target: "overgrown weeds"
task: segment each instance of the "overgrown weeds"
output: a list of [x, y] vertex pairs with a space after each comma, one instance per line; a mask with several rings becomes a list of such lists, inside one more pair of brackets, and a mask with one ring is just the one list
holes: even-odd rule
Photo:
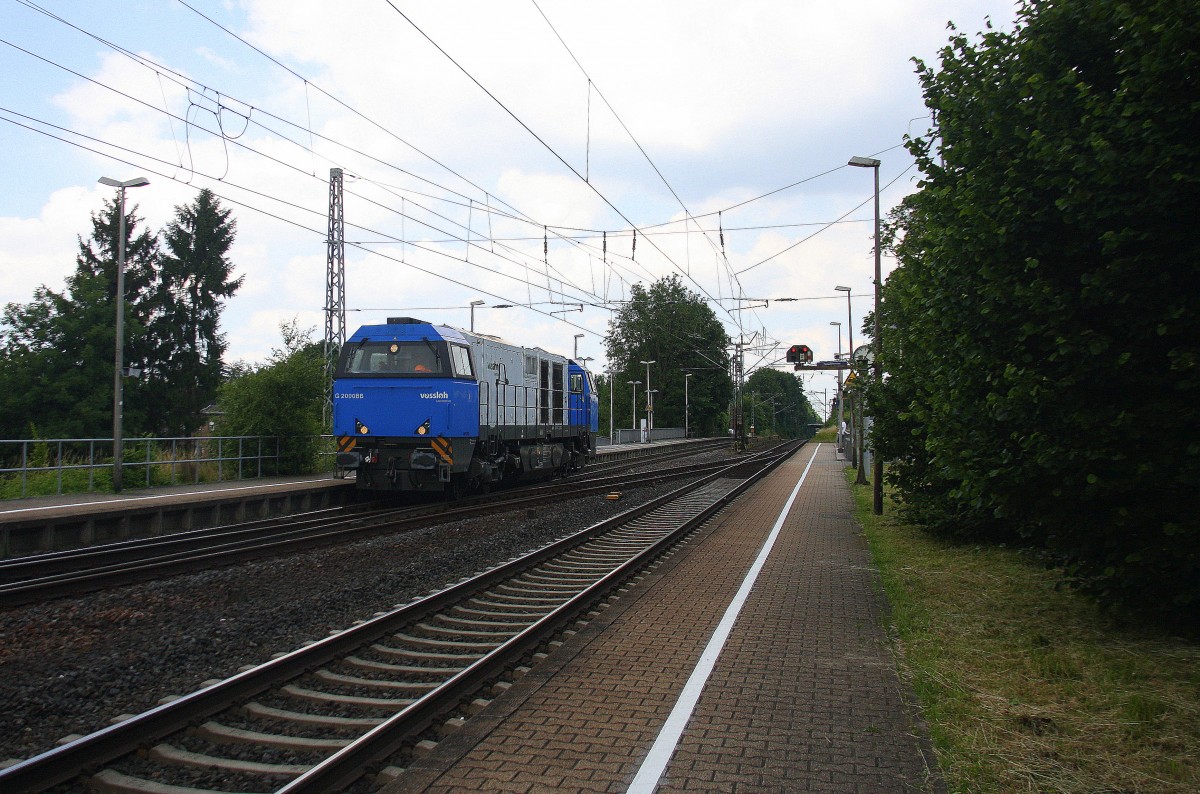
[[920, 701], [951, 792], [1195, 792], [1200, 786], [1200, 643], [1121, 623], [1103, 612], [1087, 597], [1060, 585], [1060, 576], [1032, 555], [1006, 548], [953, 544], [897, 522], [893, 515], [873, 516], [870, 487], [853, 486], [857, 505], [891, 608], [890, 620], [901, 670]]
[[[243, 451], [233, 439], [218, 447], [217, 439], [187, 439], [177, 445], [148, 439], [129, 438], [124, 442], [123, 486], [128, 489], [247, 479], [292, 471], [307, 472], [316, 470], [333, 456], [319, 456], [332, 443], [323, 440], [304, 456], [293, 455], [276, 461], [272, 445], [262, 449], [256, 444], [246, 449], [244, 459], [238, 460]], [[20, 442], [9, 443], [0, 453], [0, 467], [11, 470], [0, 475], [0, 500], [51, 495], [61, 493], [112, 492], [111, 449], [82, 442], [55, 442], [35, 441], [27, 444], [23, 455]]]

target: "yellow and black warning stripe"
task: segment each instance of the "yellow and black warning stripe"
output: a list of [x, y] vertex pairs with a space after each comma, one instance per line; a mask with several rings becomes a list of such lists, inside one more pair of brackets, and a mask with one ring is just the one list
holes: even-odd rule
[[440, 436], [432, 440], [432, 448], [442, 461], [447, 465], [453, 465], [453, 452], [451, 440]]
[[337, 440], [337, 452], [342, 453], [352, 451], [356, 445], [357, 439], [353, 436], [340, 436]]

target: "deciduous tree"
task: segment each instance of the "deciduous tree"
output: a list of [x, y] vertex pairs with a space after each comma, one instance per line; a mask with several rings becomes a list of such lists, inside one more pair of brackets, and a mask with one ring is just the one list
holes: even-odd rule
[[758, 435], [773, 433], [784, 438], [807, 438], [814, 435], [809, 423], [818, 423], [822, 420], [814, 411], [802, 387], [801, 381], [792, 373], [765, 368], [754, 371], [746, 381], [744, 389], [746, 399], [754, 403], [754, 410], [747, 408], [748, 421], [752, 414]]
[[1023, 539], [1057, 552], [1074, 580], [1107, 600], [1179, 616], [1200, 614], [1200, 443], [1196, 435], [1200, 389], [1200, 248], [1192, 228], [1200, 203], [1197, 126], [1200, 117], [1200, 6], [1180, 0], [1029, 1], [1021, 4], [1013, 33], [990, 29], [974, 41], [956, 32], [937, 67], [918, 65], [926, 101], [936, 121], [931, 134], [910, 143], [925, 179], [897, 216], [899, 267], [884, 290], [886, 386], [871, 393], [883, 452], [898, 461], [892, 471], [902, 494], [939, 532]]
[[322, 414], [324, 397], [324, 355], [322, 343], [312, 341], [313, 329], [301, 330], [295, 320], [281, 325], [284, 348], [274, 350], [269, 361], [256, 369], [241, 370], [220, 388], [218, 405], [223, 413], [218, 427], [223, 435], [279, 437], [281, 444], [281, 460], [285, 473], [309, 473], [317, 469], [318, 438], [323, 428]]
[[648, 288], [641, 284], [632, 286], [630, 299], [610, 321], [607, 354], [617, 387], [615, 412], [618, 417], [628, 414], [632, 402], [629, 381], [642, 381], [638, 387], [639, 416], [645, 417], [646, 368], [641, 361], [655, 361], [650, 370], [650, 387], [658, 392], [655, 398], [655, 427], [684, 427], [685, 374], [692, 371], [693, 375], [687, 389], [694, 435], [724, 435], [727, 407], [733, 393], [724, 328], [702, 297], [686, 289], [677, 275], [671, 275], [657, 281]]

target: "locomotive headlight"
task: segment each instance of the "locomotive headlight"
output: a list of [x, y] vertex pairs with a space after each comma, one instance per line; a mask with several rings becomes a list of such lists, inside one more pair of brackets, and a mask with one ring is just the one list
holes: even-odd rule
[[427, 435], [430, 431], [430, 426], [431, 420], [427, 419], [425, 422], [416, 429], [415, 433], [422, 436]]
[[356, 431], [360, 434], [365, 435], [369, 433], [369, 428], [365, 425], [359, 420], [355, 418], [355, 425]]

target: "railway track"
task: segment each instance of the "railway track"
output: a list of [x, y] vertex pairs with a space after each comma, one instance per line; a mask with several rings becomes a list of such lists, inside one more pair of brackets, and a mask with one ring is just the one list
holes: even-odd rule
[[723, 438], [691, 440], [677, 446], [651, 447], [642, 453], [635, 456], [611, 461], [590, 464], [585, 471], [586, 476], [592, 476], [606, 472], [615, 471], [645, 464], [685, 458], [717, 449], [731, 447], [731, 440]]
[[0, 791], [37, 791], [64, 784], [108, 791], [177, 792], [181, 790], [319, 792], [342, 789], [362, 777], [366, 770], [401, 765], [415, 742], [460, 719], [480, 704], [478, 693], [532, 664], [535, 655], [571, 626], [799, 447], [795, 442], [743, 460], [640, 507], [306, 647], [1, 771]]
[[[257, 559], [425, 525], [432, 518], [445, 521], [546, 504], [567, 494], [576, 496], [629, 486], [631, 482], [643, 484], [705, 473], [727, 464], [723, 462], [670, 467], [628, 475], [599, 476], [593, 470], [547, 485], [502, 491], [454, 502], [408, 507], [337, 509], [173, 534], [152, 538], [0, 561], [0, 606], [12, 606]], [[682, 454], [678, 451], [606, 464], [603, 471], [692, 456], [698, 451], [693, 448]]]

